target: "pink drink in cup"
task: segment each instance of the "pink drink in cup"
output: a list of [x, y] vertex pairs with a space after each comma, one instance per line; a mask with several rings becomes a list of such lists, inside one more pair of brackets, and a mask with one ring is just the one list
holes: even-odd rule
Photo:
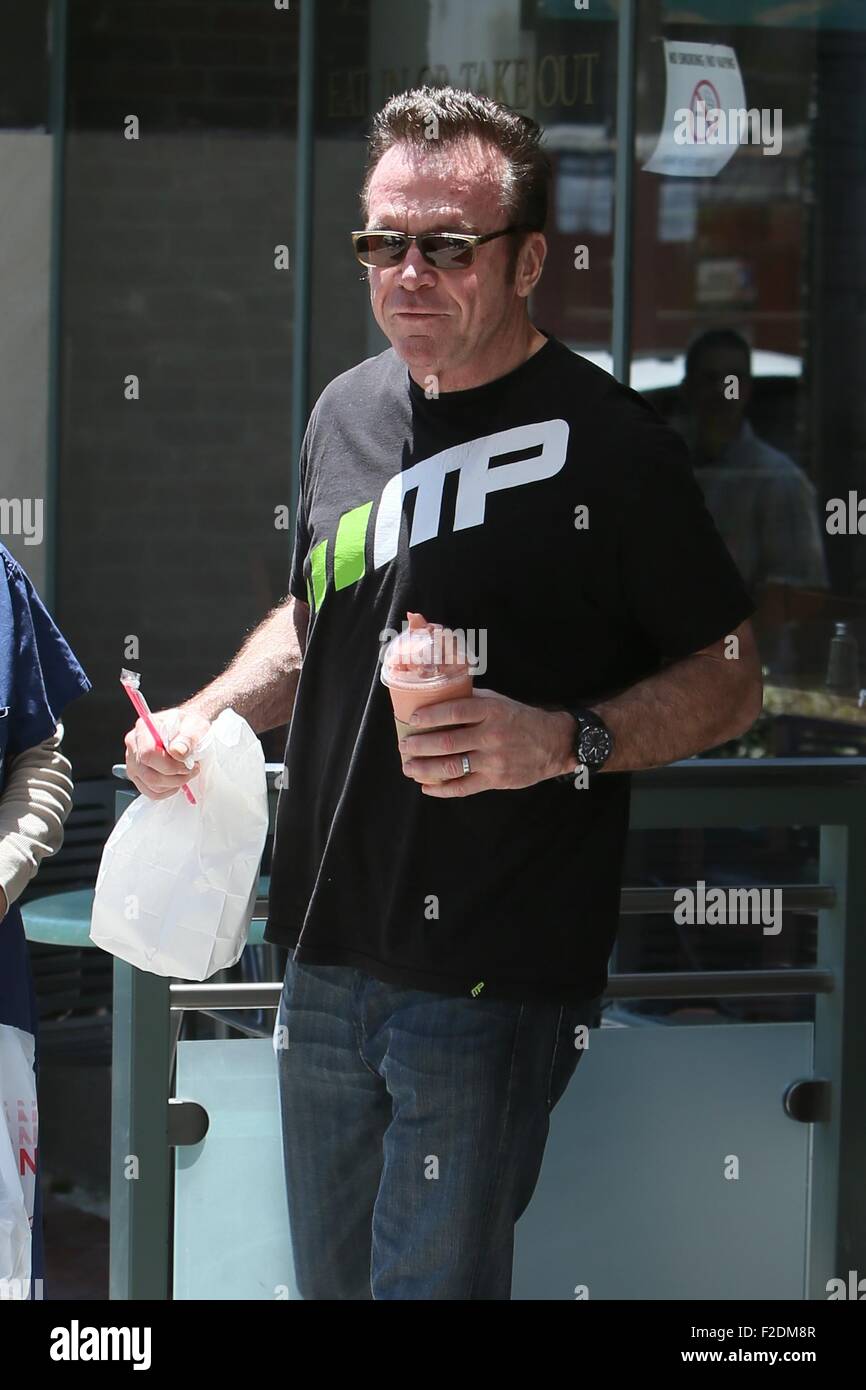
[[409, 628], [398, 635], [386, 646], [382, 661], [381, 679], [390, 692], [399, 739], [418, 731], [407, 724], [411, 714], [419, 707], [451, 699], [469, 698], [472, 694], [472, 670], [453, 633], [441, 625], [428, 623], [421, 614], [407, 613]]

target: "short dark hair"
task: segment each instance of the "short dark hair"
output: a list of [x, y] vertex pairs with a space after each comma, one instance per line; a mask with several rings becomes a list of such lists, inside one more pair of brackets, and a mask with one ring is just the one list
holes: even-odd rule
[[[541, 232], [546, 225], [552, 169], [549, 156], [541, 145], [542, 131], [537, 122], [488, 97], [452, 87], [423, 87], [393, 95], [373, 118], [368, 141], [368, 158], [361, 191], [362, 208], [366, 214], [370, 182], [379, 160], [394, 144], [407, 143], [420, 150], [443, 149], [475, 136], [500, 151], [507, 160], [509, 170], [503, 185], [503, 209], [510, 221]], [[430, 123], [435, 123], [436, 138], [429, 137]]]
[[699, 360], [705, 352], [718, 348], [727, 348], [738, 351], [746, 359], [747, 375], [751, 375], [751, 349], [746, 339], [739, 333], [732, 329], [722, 328], [705, 331], [692, 342], [688, 350], [685, 361], [685, 374], [687, 378], [696, 372]]

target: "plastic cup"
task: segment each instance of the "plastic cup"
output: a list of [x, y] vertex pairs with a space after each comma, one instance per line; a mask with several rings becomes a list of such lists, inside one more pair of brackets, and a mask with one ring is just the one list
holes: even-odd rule
[[[410, 626], [390, 642], [383, 655], [380, 679], [390, 692], [398, 738], [403, 738], [419, 731], [408, 724], [410, 716], [418, 708], [445, 700], [467, 698], [472, 695], [473, 675], [467, 661], [454, 657], [452, 634], [440, 625], [426, 623], [420, 616], [409, 614]], [[433, 728], [425, 727], [424, 732], [434, 732]]]

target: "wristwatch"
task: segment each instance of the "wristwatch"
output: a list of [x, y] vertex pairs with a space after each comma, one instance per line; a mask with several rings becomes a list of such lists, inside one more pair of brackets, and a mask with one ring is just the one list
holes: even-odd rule
[[574, 757], [580, 765], [584, 766], [591, 772], [598, 772], [608, 760], [613, 752], [614, 742], [612, 733], [601, 717], [592, 710], [585, 708], [575, 708], [567, 710], [577, 722], [572, 746]]

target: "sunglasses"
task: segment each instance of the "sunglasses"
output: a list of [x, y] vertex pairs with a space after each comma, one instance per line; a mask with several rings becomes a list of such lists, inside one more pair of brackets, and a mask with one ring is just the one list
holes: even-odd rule
[[465, 269], [473, 264], [479, 246], [502, 236], [530, 229], [522, 224], [515, 224], [498, 231], [485, 234], [468, 234], [452, 232], [410, 234], [391, 230], [356, 231], [351, 234], [356, 257], [363, 266], [385, 268], [398, 265], [405, 257], [412, 242], [416, 243], [425, 262], [441, 270]]

